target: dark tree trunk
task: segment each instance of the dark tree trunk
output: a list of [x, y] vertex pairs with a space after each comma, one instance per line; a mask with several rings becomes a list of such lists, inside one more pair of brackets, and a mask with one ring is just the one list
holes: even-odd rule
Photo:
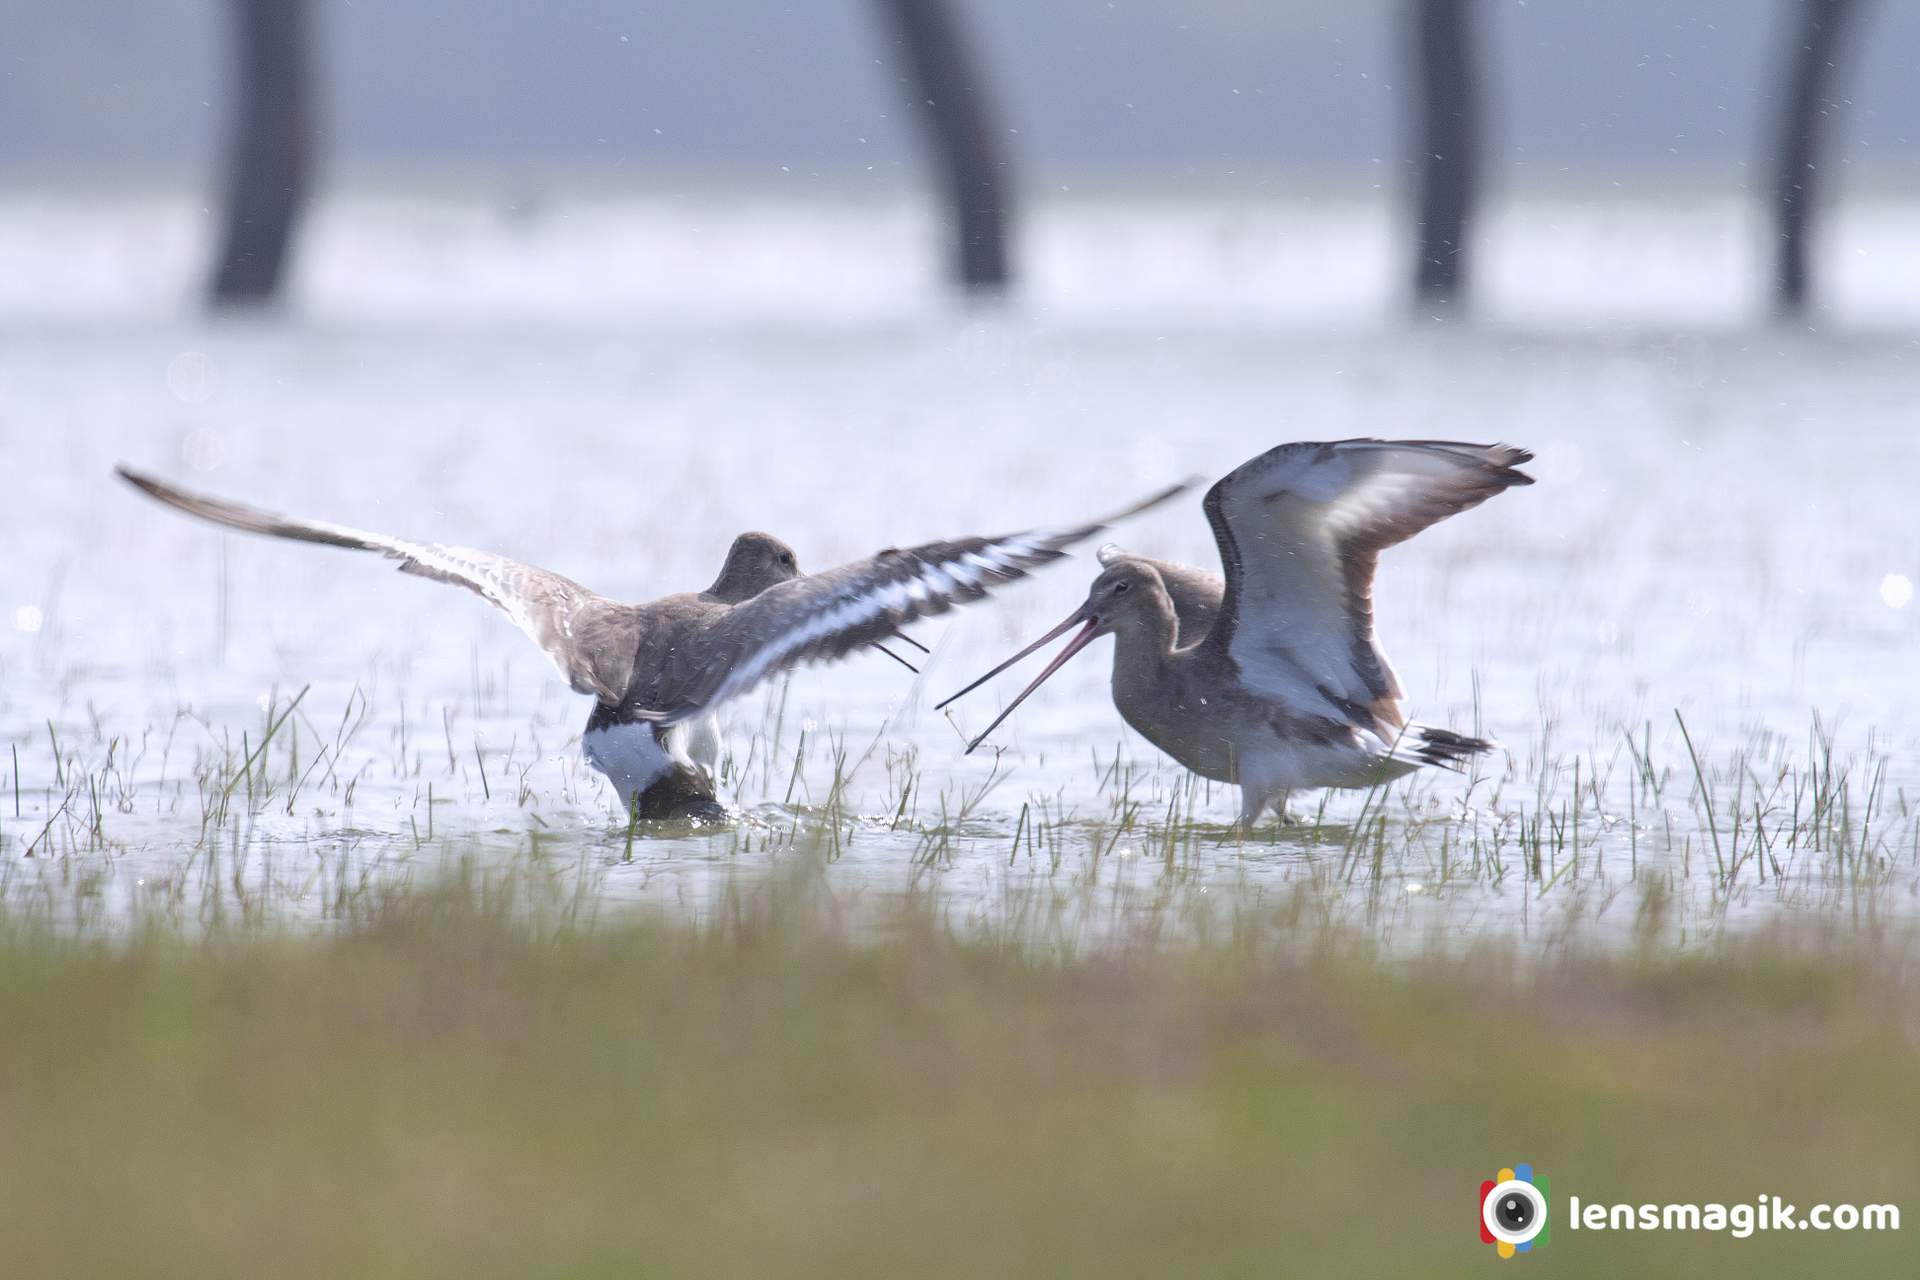
[[272, 301], [280, 288], [294, 230], [307, 192], [312, 139], [308, 0], [229, 0], [238, 73], [234, 130], [230, 146], [221, 253], [210, 287], [214, 305], [255, 304]]
[[888, 24], [908, 56], [912, 78], [906, 87], [924, 120], [932, 150], [946, 188], [955, 240], [953, 265], [960, 283], [971, 290], [999, 290], [1009, 283], [1006, 225], [1009, 205], [1008, 170], [985, 87], [950, 0], [878, 0]]
[[1414, 126], [1418, 139], [1416, 217], [1417, 244], [1414, 283], [1417, 306], [1424, 309], [1462, 301], [1468, 284], [1468, 244], [1478, 182], [1479, 112], [1477, 70], [1472, 48], [1471, 0], [1409, 0], [1408, 24], [1414, 79], [1418, 86], [1419, 118]]
[[1860, 7], [1856, 0], [1801, 0], [1788, 40], [1786, 76], [1788, 91], [1780, 121], [1774, 195], [1774, 214], [1777, 238], [1774, 277], [1775, 306], [1781, 316], [1802, 315], [1811, 300], [1807, 248], [1826, 122], [1838, 109], [1835, 94], [1846, 29]]

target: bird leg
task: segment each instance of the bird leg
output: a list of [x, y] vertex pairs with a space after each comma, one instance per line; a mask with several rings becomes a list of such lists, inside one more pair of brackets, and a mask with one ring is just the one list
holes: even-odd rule
[[1278, 799], [1271, 804], [1276, 815], [1279, 826], [1284, 828], [1302, 825], [1302, 820], [1294, 817], [1289, 813], [1290, 789], [1283, 789], [1279, 794]]
[[1241, 809], [1237, 825], [1250, 834], [1254, 830], [1268, 806], [1268, 793], [1262, 789], [1251, 785], [1244, 777], [1241, 782]]
[[896, 654], [879, 642], [872, 642], [871, 647], [875, 648], [912, 672], [917, 675], [919, 670], [905, 659]]
[[1268, 809], [1274, 810], [1279, 828], [1299, 824], [1287, 811], [1290, 789], [1265, 787], [1253, 783], [1243, 775], [1241, 779], [1241, 809], [1238, 825], [1250, 835]]

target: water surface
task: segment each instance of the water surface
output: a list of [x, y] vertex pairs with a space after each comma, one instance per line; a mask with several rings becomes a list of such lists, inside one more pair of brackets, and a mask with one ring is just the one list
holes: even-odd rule
[[[644, 903], [702, 918], [801, 862], [848, 908], [915, 894], [969, 927], [1048, 931], [1069, 942], [1125, 927], [1182, 932], [1308, 909], [1399, 938], [1696, 936], [1789, 912], [1859, 927], [1917, 906], [1920, 534], [1913, 514], [1917, 207], [1886, 201], [1834, 225], [1834, 312], [1809, 331], [1752, 326], [1758, 249], [1736, 205], [1536, 202], [1499, 210], [1490, 225], [1483, 322], [1403, 325], [1387, 209], [1361, 203], [1253, 207], [1096, 199], [1043, 207], [1025, 249], [1031, 288], [1009, 307], [956, 309], [937, 286], [932, 228], [910, 208], [644, 198], [556, 203], [531, 222], [453, 199], [348, 198], [323, 208], [300, 268], [300, 309], [279, 323], [204, 322], [190, 313], [201, 220], [189, 200], [14, 200], [0, 204], [0, 535], [0, 888], [15, 905], [112, 929], [147, 911], [191, 921], [220, 911], [327, 920], [356, 886], [435, 874], [456, 859], [543, 873], [599, 904]], [[374, 557], [222, 534], [146, 503], [109, 476], [121, 458], [215, 493], [412, 537], [492, 548], [635, 600], [706, 584], [736, 531], [769, 529], [818, 569], [897, 543], [1080, 518], [1188, 473], [1214, 477], [1274, 442], [1363, 435], [1506, 439], [1535, 449], [1537, 480], [1388, 553], [1376, 591], [1379, 628], [1418, 718], [1496, 736], [1508, 750], [1475, 776], [1295, 801], [1300, 826], [1234, 836], [1230, 793], [1196, 786], [1125, 728], [1106, 695], [1106, 642], [1068, 668], [973, 757], [960, 747], [1024, 681], [1015, 673], [942, 715], [932, 704], [1076, 604], [1094, 570], [1085, 556], [915, 634], [935, 651], [918, 679], [879, 655], [799, 674], [726, 709], [729, 791], [748, 816], [735, 830], [625, 833], [610, 789], [577, 758], [587, 707], [509, 624], [468, 594], [394, 574]], [[1121, 531], [1136, 550], [1213, 565], [1198, 494]]]

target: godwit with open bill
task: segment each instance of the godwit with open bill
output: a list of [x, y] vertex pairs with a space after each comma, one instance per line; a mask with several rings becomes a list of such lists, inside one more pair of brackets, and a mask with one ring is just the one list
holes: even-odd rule
[[1190, 487], [1174, 485], [1112, 516], [1077, 526], [937, 542], [877, 554], [826, 572], [801, 575], [792, 548], [767, 533], [746, 533], [734, 540], [718, 579], [705, 590], [632, 605], [603, 597], [556, 573], [487, 552], [405, 540], [333, 524], [305, 521], [186, 492], [122, 466], [119, 475], [161, 502], [228, 528], [385, 554], [407, 573], [464, 586], [505, 612], [553, 661], [575, 691], [596, 699], [582, 739], [584, 757], [613, 783], [627, 812], [643, 817], [715, 816], [711, 757], [695, 767], [702, 745], [717, 758], [713, 710], [781, 670], [805, 663], [835, 660], [898, 636], [903, 625], [976, 600], [1065, 555], [1065, 549]]
[[1517, 469], [1532, 453], [1504, 444], [1359, 440], [1279, 445], [1240, 466], [1210, 489], [1203, 503], [1221, 556], [1224, 578], [1102, 547], [1102, 569], [1082, 606], [1056, 628], [941, 704], [948, 704], [1076, 626], [1080, 632], [968, 747], [970, 752], [1065, 662], [1101, 634], [1115, 635], [1112, 696], [1123, 718], [1152, 743], [1197, 774], [1241, 786], [1241, 823], [1250, 825], [1297, 788], [1370, 786], [1429, 764], [1457, 768], [1492, 743], [1406, 720], [1399, 683], [1374, 638], [1371, 595], [1378, 552], [1531, 477]]

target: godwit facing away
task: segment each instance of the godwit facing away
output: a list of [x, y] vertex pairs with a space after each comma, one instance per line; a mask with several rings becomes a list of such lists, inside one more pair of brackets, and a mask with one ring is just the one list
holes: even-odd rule
[[383, 553], [407, 573], [467, 587], [500, 609], [549, 656], [575, 691], [596, 699], [582, 739], [584, 757], [613, 783], [627, 812], [644, 818], [718, 815], [711, 773], [719, 751], [713, 710], [784, 668], [832, 660], [898, 636], [902, 625], [976, 600], [1065, 555], [1064, 549], [1187, 489], [1174, 485], [1104, 520], [1069, 527], [954, 540], [890, 550], [819, 574], [800, 574], [792, 548], [766, 533], [744, 533], [734, 540], [718, 578], [705, 590], [632, 605], [603, 597], [558, 574], [481, 550], [409, 541], [337, 525], [293, 519], [232, 502], [188, 493], [122, 466], [119, 475], [157, 500], [215, 523], [248, 532]]
[[1204, 504], [1220, 553], [1225, 578], [1103, 547], [1101, 571], [1082, 606], [1056, 628], [940, 705], [944, 706], [1075, 627], [1080, 632], [968, 747], [970, 752], [1065, 662], [1101, 634], [1115, 635], [1112, 696], [1123, 718], [1152, 743], [1197, 774], [1241, 786], [1241, 823], [1251, 825], [1272, 805], [1284, 815], [1288, 792], [1298, 788], [1370, 786], [1426, 765], [1457, 767], [1492, 743], [1408, 721], [1399, 705], [1403, 691], [1374, 638], [1371, 593], [1378, 552], [1511, 486], [1533, 483], [1518, 467], [1533, 455], [1512, 445], [1360, 439], [1280, 445], [1243, 464], [1208, 490]]

